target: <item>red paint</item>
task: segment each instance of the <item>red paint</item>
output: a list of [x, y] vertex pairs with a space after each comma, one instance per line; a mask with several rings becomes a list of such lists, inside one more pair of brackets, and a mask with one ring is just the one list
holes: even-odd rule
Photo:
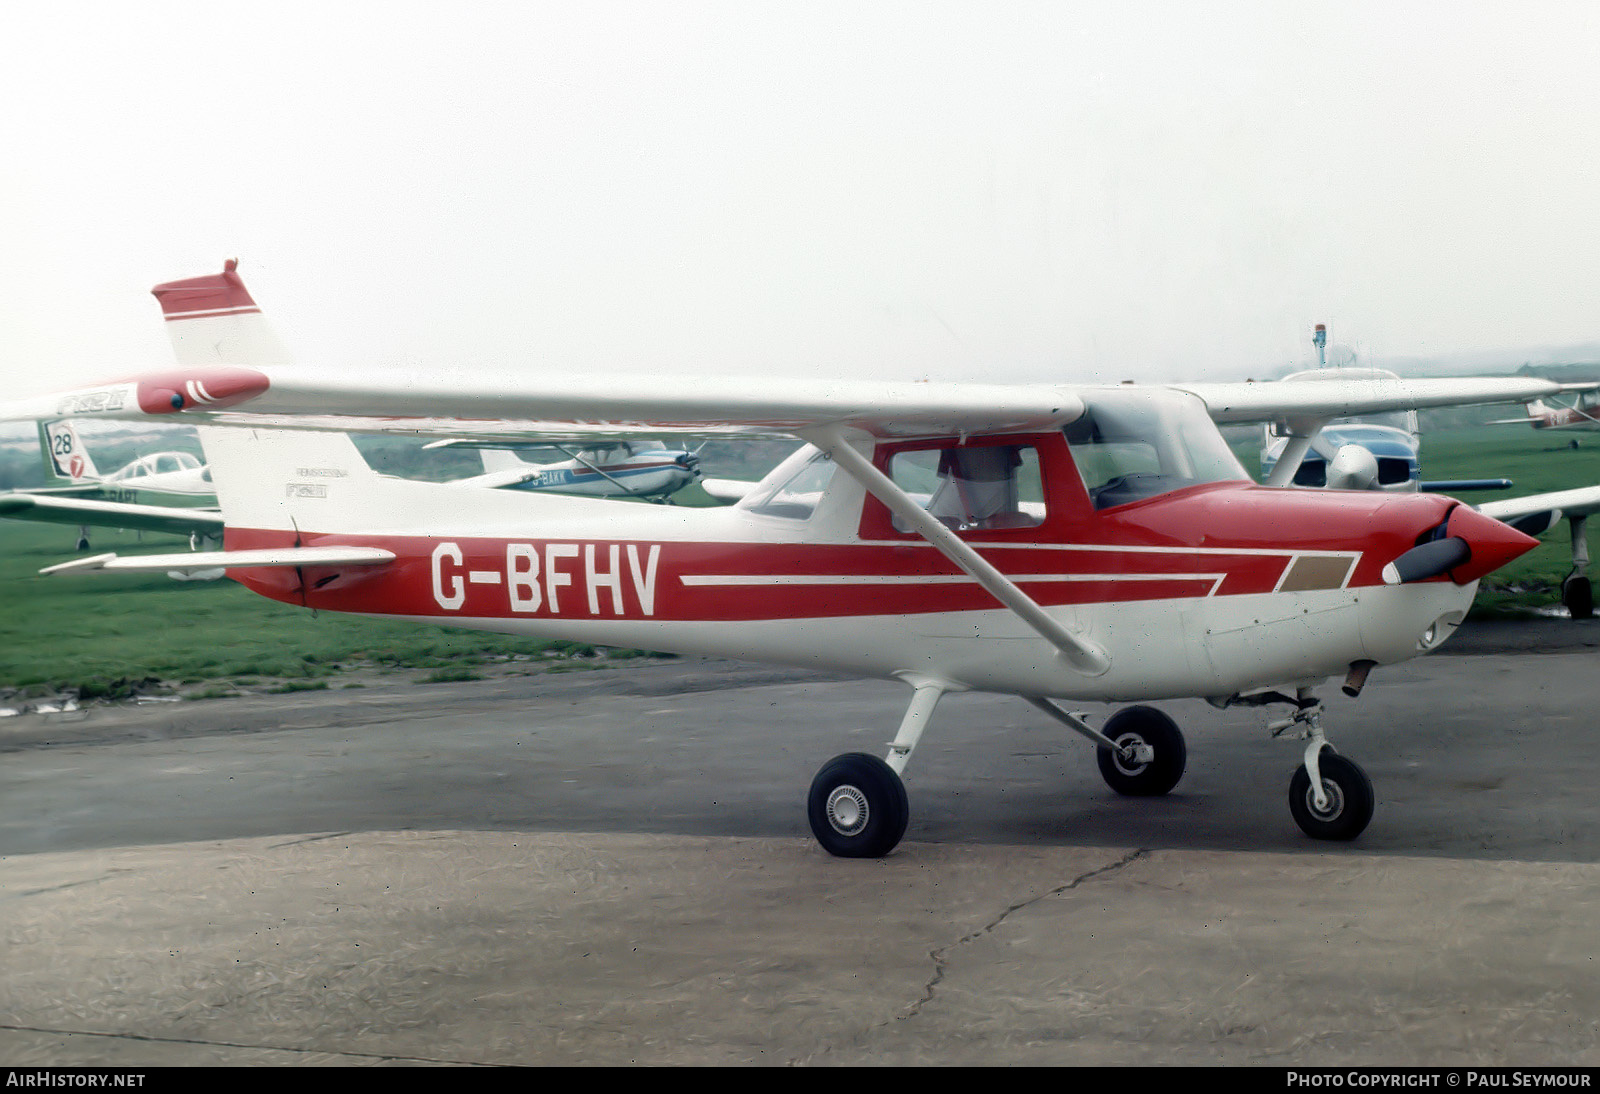
[[208, 313], [225, 312], [233, 314], [260, 311], [236, 272], [237, 260], [227, 260], [223, 273], [164, 283], [156, 286], [151, 291], [158, 301], [166, 318], [170, 320], [194, 317], [192, 313]]
[[[549, 541], [528, 537], [303, 535], [298, 542], [307, 546], [346, 544], [381, 547], [394, 552], [398, 561], [379, 569], [327, 567], [292, 570], [234, 570], [230, 575], [265, 596], [324, 610], [432, 616], [734, 621], [919, 614], [990, 609], [995, 601], [933, 548], [912, 537], [856, 544], [777, 544], [563, 539], [556, 558], [560, 610], [513, 611], [506, 578], [508, 544], [528, 544], [543, 564]], [[1348, 586], [1381, 586], [1381, 569], [1444, 519], [1454, 502], [1426, 495], [1403, 497], [1288, 490], [1221, 484], [1184, 491], [1096, 514], [1065, 515], [1048, 524], [1053, 534], [983, 533], [973, 541], [983, 555], [1045, 607], [1271, 593], [1297, 555], [1309, 552], [1359, 553]], [[647, 614], [629, 571], [599, 593], [597, 613], [589, 610], [584, 550], [595, 549], [598, 573], [607, 574], [613, 546], [625, 570], [630, 544], [641, 559], [659, 545]], [[1462, 521], [1476, 560], [1515, 556], [1534, 542], [1486, 518]], [[462, 560], [446, 559], [443, 573], [464, 594], [460, 608], [448, 610], [435, 598], [433, 551], [442, 542], [455, 543]], [[293, 545], [291, 532], [228, 529], [229, 550]], [[498, 583], [469, 583], [471, 571], [500, 574]]]
[[184, 409], [219, 409], [238, 405], [263, 393], [271, 386], [268, 378], [256, 370], [234, 366], [215, 366], [141, 375], [137, 380], [137, 397], [141, 411], [154, 415], [171, 414]]
[[1537, 540], [1499, 521], [1481, 514], [1465, 505], [1458, 505], [1450, 514], [1446, 531], [1449, 536], [1462, 538], [1470, 545], [1471, 553], [1468, 562], [1450, 571], [1450, 579], [1459, 585], [1475, 580], [1495, 570], [1537, 546]]

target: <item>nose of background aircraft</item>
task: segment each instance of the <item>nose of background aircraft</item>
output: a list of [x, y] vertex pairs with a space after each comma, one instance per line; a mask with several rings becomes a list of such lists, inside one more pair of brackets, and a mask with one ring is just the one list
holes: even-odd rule
[[1446, 573], [1456, 585], [1465, 585], [1499, 568], [1537, 546], [1537, 540], [1498, 520], [1485, 516], [1466, 505], [1457, 505], [1430, 539], [1398, 557], [1384, 571], [1384, 581], [1394, 584], [1427, 579]]

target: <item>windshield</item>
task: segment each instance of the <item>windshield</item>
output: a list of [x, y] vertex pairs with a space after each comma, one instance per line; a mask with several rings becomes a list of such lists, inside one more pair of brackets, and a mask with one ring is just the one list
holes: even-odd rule
[[1063, 429], [1074, 459], [1096, 509], [1108, 508], [1201, 483], [1249, 480], [1197, 397], [1172, 390], [1128, 388], [1095, 392], [1086, 397], [1086, 414]]

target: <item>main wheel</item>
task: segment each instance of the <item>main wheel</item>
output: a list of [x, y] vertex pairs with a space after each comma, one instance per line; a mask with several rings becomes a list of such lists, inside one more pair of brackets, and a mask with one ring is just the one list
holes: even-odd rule
[[902, 839], [909, 820], [908, 798], [901, 778], [882, 759], [862, 752], [835, 756], [820, 769], [813, 781], [808, 796], [808, 815], [812, 831], [823, 848], [835, 856], [866, 858], [886, 856]]
[[[1099, 768], [1107, 784], [1118, 793], [1129, 796], [1159, 796], [1169, 793], [1182, 777], [1186, 763], [1186, 746], [1181, 732], [1174, 721], [1164, 713], [1152, 707], [1134, 706], [1117, 712], [1105, 723], [1104, 734], [1118, 745], [1116, 751], [1101, 745], [1097, 755]], [[1141, 746], [1148, 746], [1154, 755], [1145, 761], [1131, 753]]]
[[1328, 840], [1353, 840], [1365, 830], [1374, 812], [1375, 798], [1369, 778], [1358, 765], [1332, 752], [1324, 751], [1319, 760], [1320, 773], [1328, 805], [1319, 809], [1316, 804], [1309, 773], [1302, 764], [1291, 779], [1289, 802], [1292, 815], [1304, 832], [1313, 838]]
[[1590, 580], [1585, 575], [1575, 574], [1564, 580], [1562, 588], [1562, 599], [1572, 619], [1586, 619], [1593, 617], [1593, 592]]

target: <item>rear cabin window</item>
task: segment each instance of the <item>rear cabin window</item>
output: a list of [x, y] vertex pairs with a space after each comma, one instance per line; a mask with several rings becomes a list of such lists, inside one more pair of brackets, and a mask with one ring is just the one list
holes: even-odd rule
[[[896, 484], [946, 526], [958, 531], [1000, 530], [1033, 527], [1042, 523], [1046, 511], [1037, 449], [1023, 445], [972, 445], [937, 449], [900, 451], [892, 457], [888, 472]], [[912, 531], [896, 516], [892, 527], [901, 532]]]
[[795, 473], [746, 503], [746, 508], [750, 511], [768, 516], [799, 520], [805, 520], [811, 517], [832, 479], [836, 465], [827, 453], [817, 452], [815, 456], [798, 469]]

